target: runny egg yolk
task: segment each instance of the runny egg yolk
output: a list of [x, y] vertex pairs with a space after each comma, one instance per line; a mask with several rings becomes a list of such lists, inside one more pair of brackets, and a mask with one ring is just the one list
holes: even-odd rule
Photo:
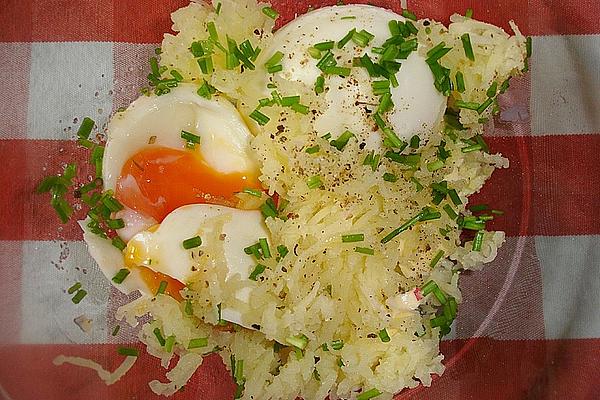
[[223, 174], [215, 170], [205, 162], [199, 152], [195, 150], [180, 150], [163, 147], [150, 147], [141, 150], [129, 159], [124, 165], [117, 181], [115, 197], [125, 205], [139, 212], [153, 217], [156, 221], [160, 222], [172, 211], [184, 205], [206, 203], [235, 207], [237, 200], [234, 195], [246, 188], [261, 188], [256, 175], [251, 172]]

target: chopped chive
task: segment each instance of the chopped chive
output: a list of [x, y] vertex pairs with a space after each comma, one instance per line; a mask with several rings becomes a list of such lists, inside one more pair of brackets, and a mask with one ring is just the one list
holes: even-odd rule
[[102, 203], [112, 212], [116, 212], [122, 210], [124, 207], [118, 200], [110, 195], [103, 195], [101, 199]]
[[252, 188], [244, 188], [242, 192], [259, 198], [262, 197], [262, 193], [263, 193], [261, 190]]
[[70, 287], [67, 291], [68, 294], [72, 294], [74, 293], [82, 287], [80, 286], [82, 286], [80, 282], [76, 282], [75, 284]]
[[365, 53], [360, 59], [361, 64], [367, 71], [371, 77], [379, 76], [380, 75], [376, 70], [375, 65], [371, 59], [368, 54]]
[[277, 248], [277, 250], [279, 254], [280, 258], [284, 258], [289, 252], [288, 248], [284, 245], [278, 245]]
[[374, 398], [382, 394], [383, 393], [378, 390], [379, 389], [373, 388], [369, 390], [361, 393], [361, 394], [357, 396], [356, 400], [369, 400]]
[[321, 345], [321, 349], [326, 352], [330, 351], [329, 350], [328, 347], [326, 343], [324, 343]]
[[469, 209], [473, 212], [486, 211], [489, 207], [487, 204], [474, 204], [476, 205], [469, 206]]
[[91, 118], [87, 117], [85, 117], [82, 122], [78, 130], [77, 134], [78, 138], [83, 139], [88, 139], [95, 124], [95, 123]]
[[271, 258], [271, 254], [267, 239], [265, 238], [259, 238], [259, 245], [261, 249], [263, 257], [266, 258]]
[[279, 13], [271, 7], [267, 6], [262, 8], [262, 12], [267, 16], [272, 19], [277, 19], [279, 15]]
[[323, 71], [328, 67], [334, 66], [336, 65], [336, 61], [333, 54], [331, 50], [327, 50], [320, 60], [318, 61], [316, 65], [319, 69]]
[[310, 189], [314, 189], [319, 187], [322, 186], [322, 182], [320, 176], [316, 175], [311, 177], [307, 180], [307, 184], [309, 188]]
[[207, 21], [207, 30], [209, 33], [210, 38], [214, 41], [217, 42], [219, 39], [215, 24], [213, 21], [209, 21], [208, 23]]
[[460, 100], [456, 100], [455, 102], [455, 106], [459, 108], [467, 109], [472, 110], [478, 110], [480, 106], [480, 104], [475, 102], [467, 102]]
[[391, 110], [394, 105], [393, 101], [392, 100], [391, 93], [388, 92], [383, 94], [380, 99], [380, 103], [378, 107], [376, 112], [377, 114], [381, 114]]
[[124, 220], [119, 218], [120, 219], [110, 219], [106, 221], [106, 225], [111, 229], [121, 229], [125, 227], [125, 223]]
[[457, 71], [455, 76], [456, 84], [456, 88], [459, 93], [463, 93], [465, 91], [465, 87], [464, 76], [462, 72], [461, 71]]
[[337, 47], [340, 49], [344, 47], [352, 38], [355, 33], [356, 33], [356, 29], [352, 29], [337, 43]]
[[323, 93], [325, 89], [324, 84], [325, 84], [325, 80], [324, 76], [320, 75], [321, 76], [317, 77], [315, 84], [315, 93], [318, 94]]
[[410, 181], [414, 183], [416, 187], [416, 191], [419, 192], [425, 187], [423, 186], [418, 179], [413, 176], [413, 177], [410, 178]]
[[278, 65], [268, 66], [267, 68], [267, 72], [271, 74], [273, 74], [279, 72], [283, 70], [283, 66], [280, 64], [276, 64]]
[[207, 99], [210, 99], [212, 94], [216, 93], [216, 89], [212, 86], [206, 81], [203, 82], [203, 83], [197, 91], [197, 94]]
[[351, 39], [354, 43], [361, 47], [366, 47], [372, 39], [374, 36], [368, 32], [364, 30], [362, 30], [359, 32], [355, 31], [352, 36]]
[[398, 228], [397, 228], [391, 232], [382, 239], [381, 238], [381, 243], [387, 243], [404, 231], [408, 229], [420, 221], [424, 214], [425, 214], [423, 210], [413, 217]]
[[349, 76], [351, 73], [351, 68], [346, 67], [334, 66], [328, 66], [323, 69], [323, 72], [330, 75], [337, 75], [345, 77]]
[[134, 348], [119, 347], [117, 351], [119, 355], [130, 356], [138, 357], [139, 355], [139, 350]]
[[478, 151], [482, 149], [482, 146], [479, 144], [475, 144], [460, 149], [462, 153], [467, 153], [475, 151]]
[[325, 42], [321, 42], [314, 45], [313, 47], [319, 50], [320, 51], [324, 51], [329, 50], [334, 48], [335, 44], [335, 42], [333, 41], [327, 41]]
[[313, 375], [314, 379], [320, 382], [321, 380], [320, 374], [319, 373], [316, 367], [313, 370]]
[[159, 70], [158, 61], [156, 57], [151, 57], [149, 60], [150, 65], [152, 74], [156, 77], [154, 78], [160, 78], [160, 76], [161, 74]]
[[113, 336], [117, 336], [117, 335], [120, 330], [120, 325], [117, 324], [114, 328], [111, 334]]
[[130, 273], [130, 270], [125, 268], [121, 268], [113, 277], [112, 280], [114, 283], [121, 284], [127, 277]]
[[406, 155], [397, 153], [391, 151], [387, 151], [384, 156], [389, 159], [395, 162], [408, 166], [415, 167], [419, 164], [420, 160], [420, 154], [410, 154]]
[[283, 59], [284, 55], [281, 51], [276, 51], [271, 57], [267, 62], [266, 60], [265, 66], [270, 67], [268, 66], [273, 66], [279, 64], [280, 64], [281, 60]]
[[420, 143], [420, 137], [417, 135], [415, 135], [411, 137], [410, 142], [410, 147], [414, 149], [416, 149], [419, 147]]
[[504, 211], [500, 210], [496, 210], [494, 209], [490, 211], [492, 214], [499, 215], [504, 215]]
[[202, 244], [202, 240], [199, 235], [191, 238], [189, 238], [183, 241], [182, 244], [183, 248], [187, 250], [198, 247]]
[[248, 116], [251, 118], [256, 121], [259, 125], [263, 126], [267, 124], [270, 120], [270, 118], [261, 112], [257, 109], [256, 109]]
[[443, 291], [436, 285], [436, 287], [434, 287], [432, 291], [434, 295], [438, 300], [441, 304], [445, 304], [447, 302], [447, 298]]
[[291, 106], [300, 102], [300, 96], [298, 95], [294, 96], [290, 96], [282, 97], [281, 100], [281, 106], [287, 107]]
[[487, 96], [490, 97], [490, 98], [495, 96], [497, 92], [497, 83], [498, 82], [494, 81], [487, 90], [486, 93]]
[[187, 299], [185, 303], [184, 310], [185, 314], [189, 316], [193, 315], [193, 312], [192, 303], [190, 299]]
[[434, 220], [441, 218], [441, 213], [437, 211], [433, 211], [427, 210], [424, 214], [421, 219], [421, 221], [425, 221]]
[[416, 21], [417, 19], [416, 15], [412, 12], [406, 9], [402, 11], [402, 16], [406, 18], [411, 20]]
[[378, 335], [382, 342], [386, 343], [390, 341], [391, 340], [388, 333], [386, 329], [385, 328], [381, 330]]
[[187, 349], [192, 349], [206, 347], [208, 344], [208, 338], [194, 338], [196, 339], [191, 339], [188, 344]]
[[494, 99], [493, 98], [489, 98], [479, 106], [476, 110], [479, 113], [477, 114], [481, 114], [493, 103]]
[[345, 243], [350, 243], [355, 242], [364, 241], [364, 234], [360, 233], [361, 234], [352, 234], [342, 235], [342, 242]]
[[320, 59], [322, 55], [320, 50], [314, 47], [309, 47], [308, 50], [309, 55], [314, 59]]
[[215, 13], [218, 15], [219, 15], [221, 10], [222, 4], [223, 3], [219, 2], [216, 7], [215, 9]]
[[344, 345], [344, 341], [342, 339], [332, 340], [331, 345], [332, 349], [336, 350], [340, 350], [342, 349]]
[[386, 127], [382, 129], [384, 134], [384, 140], [385, 144], [389, 146], [389, 147], [401, 149], [400, 151], [402, 151], [407, 145], [407, 143], [401, 140], [397, 135], [391, 128]]
[[435, 54], [437, 52], [445, 47], [445, 41], [444, 43], [443, 41], [438, 44], [430, 49], [426, 54], [428, 58]]
[[426, 296], [432, 292], [433, 292], [434, 289], [437, 288], [437, 284], [432, 280], [430, 280], [421, 287], [421, 292], [423, 296]]
[[462, 225], [462, 228], [469, 230], [478, 231], [485, 229], [485, 222], [483, 221], [472, 221], [468, 220], [470, 221], [464, 221]]
[[481, 249], [484, 237], [484, 232], [482, 231], [478, 231], [475, 236], [473, 240], [472, 246], [472, 250], [475, 251], [480, 251]]
[[277, 215], [277, 210], [271, 198], [268, 198], [265, 203], [261, 206], [261, 211], [263, 215], [265, 218], [270, 217], [276, 217]]
[[165, 339], [165, 343], [164, 347], [166, 352], [171, 353], [173, 349], [173, 347], [175, 343], [175, 336], [171, 335]]
[[180, 137], [189, 143], [198, 144], [200, 143], [200, 136], [198, 135], [193, 134], [189, 132], [182, 130], [180, 134]]
[[392, 183], [397, 181], [398, 179], [399, 178], [395, 175], [390, 173], [384, 173], [383, 176], [383, 180], [387, 182], [392, 182]]
[[454, 204], [455, 205], [457, 206], [462, 204], [462, 202], [458, 194], [455, 189], [452, 189], [448, 191], [448, 194]]
[[382, 80], [378, 81], [373, 81], [371, 85], [373, 90], [373, 94], [377, 96], [385, 94], [390, 92], [390, 81], [388, 80]]
[[309, 154], [314, 154], [320, 151], [320, 146], [318, 145], [314, 145], [316, 146], [309, 147], [305, 149], [305, 152]]
[[466, 57], [472, 61], [474, 61], [474, 56], [473, 49], [471, 44], [470, 37], [468, 33], [466, 33], [461, 36], [461, 39]]
[[531, 57], [532, 53], [532, 40], [531, 36], [528, 36], [526, 39], [526, 52], [527, 58]]
[[294, 111], [301, 114], [306, 115], [310, 112], [308, 111], [310, 111], [308, 106], [298, 103], [293, 103], [290, 108]]
[[179, 82], [183, 81], [184, 78], [183, 77], [177, 70], [171, 70], [170, 73], [173, 77], [173, 78]]
[[450, 311], [451, 318], [453, 319], [456, 317], [457, 311], [457, 305], [456, 300], [454, 297], [450, 297], [448, 300], [447, 304]]
[[447, 204], [443, 206], [443, 208], [444, 210], [451, 219], [454, 220], [459, 216], [449, 204]]
[[465, 17], [470, 19], [471, 17], [472, 19], [473, 13], [473, 9], [469, 8], [467, 8], [465, 12]]
[[336, 148], [337, 150], [342, 151], [342, 150], [348, 142], [351, 137], [354, 137], [354, 135], [351, 131], [347, 130], [335, 140], [331, 140], [330, 144]]
[[160, 328], [159, 329], [158, 327], [153, 330], [154, 335], [162, 348], [165, 344], [165, 340], [163, 336], [162, 335]]
[[300, 334], [300, 335], [293, 336], [286, 338], [286, 342], [291, 345], [297, 348], [302, 350], [307, 346], [308, 342], [308, 338], [304, 334]]
[[320, 137], [323, 139], [328, 140], [332, 137], [330, 136], [332, 136], [330, 132], [328, 132], [328, 133]]
[[341, 20], [345, 20], [356, 19], [356, 16], [345, 16], [340, 18]]
[[440, 260], [444, 255], [444, 251], [443, 250], [439, 250], [433, 258], [430, 263], [430, 267], [432, 268], [435, 267]]
[[429, 172], [433, 172], [442, 168], [443, 168], [444, 164], [443, 160], [439, 160], [439, 159], [432, 162], [430, 162], [426, 165], [427, 169]]
[[265, 265], [261, 264], [257, 264], [256, 266], [249, 276], [248, 280], [249, 279], [255, 281], [257, 281], [258, 276], [262, 274], [265, 271], [266, 267]]
[[160, 294], [164, 294], [165, 291], [168, 285], [168, 282], [166, 281], [161, 281], [157, 290], [157, 295]]
[[371, 248], [359, 247], [355, 247], [354, 251], [361, 254], [370, 255], [374, 255], [374, 250]]
[[74, 304], [79, 304], [82, 299], [87, 295], [87, 291], [83, 289], [79, 289], [71, 299]]

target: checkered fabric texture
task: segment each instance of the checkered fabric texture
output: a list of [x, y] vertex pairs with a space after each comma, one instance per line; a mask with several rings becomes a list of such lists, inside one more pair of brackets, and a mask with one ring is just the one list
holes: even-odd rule
[[[507, 241], [496, 260], [480, 272], [463, 274], [461, 286], [465, 298], [451, 334], [441, 344], [447, 371], [428, 388], [421, 387], [400, 393], [396, 399], [600, 399], [600, 390], [600, 72], [600, 0], [408, 0], [408, 7], [418, 15], [448, 22], [449, 15], [473, 7], [475, 17], [508, 29], [508, 20], [513, 18], [525, 34], [534, 36], [531, 72], [513, 81], [510, 91], [501, 98], [502, 113], [494, 120], [495, 130], [487, 133], [490, 147], [511, 159], [511, 169], [496, 171], [482, 192], [472, 201], [490, 203], [507, 213], [492, 226], [507, 233]], [[43, 176], [58, 173], [69, 159], [86, 165], [87, 155], [71, 141], [82, 117], [89, 116], [104, 125], [113, 111], [135, 99], [146, 78], [148, 57], [171, 26], [169, 13], [188, 3], [184, 0], [3, 0], [0, 11], [0, 134], [0, 399], [154, 399], [146, 382], [165, 377], [157, 359], [143, 354], [127, 376], [107, 388], [92, 371], [69, 366], [55, 367], [51, 362], [58, 353], [91, 357], [112, 371], [123, 359], [115, 353], [118, 342], [136, 345], [136, 331], [122, 324], [119, 336], [113, 337], [114, 309], [128, 299], [112, 288], [89, 257], [76, 223], [60, 226], [46, 197], [33, 195], [33, 189]], [[233, 386], [219, 357], [211, 355], [175, 399], [233, 399]], [[336, 0], [274, 1], [284, 22], [314, 6], [335, 4]], [[65, 290], [78, 280], [84, 283], [90, 294], [78, 305], [74, 305]], [[86, 335], [73, 323], [74, 318], [83, 314], [93, 319], [93, 330]], [[401, 1], [371, 1], [399, 11]]]

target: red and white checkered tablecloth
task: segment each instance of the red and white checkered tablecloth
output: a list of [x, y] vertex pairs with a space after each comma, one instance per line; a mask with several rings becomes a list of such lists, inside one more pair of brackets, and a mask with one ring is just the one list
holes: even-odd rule
[[[502, 111], [489, 138], [490, 147], [511, 159], [511, 169], [496, 171], [475, 202], [488, 202], [507, 213], [492, 226], [507, 232], [507, 241], [496, 260], [481, 272], [463, 274], [461, 286], [465, 297], [451, 335], [441, 343], [447, 371], [429, 387], [403, 392], [397, 399], [599, 399], [600, 391], [600, 0], [408, 0], [408, 7], [421, 17], [429, 17], [447, 22], [449, 15], [472, 7], [476, 18], [508, 28], [508, 19], [514, 19], [525, 34], [534, 36], [530, 73], [514, 82], [501, 100]], [[112, 337], [115, 307], [126, 299], [109, 285], [87, 254], [76, 223], [60, 227], [46, 197], [33, 195], [34, 186], [44, 175], [58, 173], [66, 161], [76, 159], [84, 166], [86, 155], [71, 141], [82, 117], [88, 115], [103, 125], [111, 112], [133, 100], [146, 79], [148, 58], [171, 25], [169, 14], [188, 0], [3, 0], [0, 6], [0, 334], [0, 399], [154, 399], [146, 382], [165, 377], [158, 360], [144, 354], [126, 377], [112, 386], [104, 387], [93, 371], [72, 367], [53, 367], [51, 360], [59, 354], [90, 356], [112, 370], [122, 361], [115, 351], [117, 343], [135, 343], [135, 331], [123, 324], [119, 336]], [[232, 399], [233, 386], [219, 357], [209, 357], [176, 399]], [[312, 6], [335, 4], [336, 0], [282, 0], [273, 2], [285, 22]], [[76, 281], [83, 281], [90, 294], [78, 305], [74, 305], [65, 290]], [[92, 332], [84, 334], [72, 321], [82, 313], [94, 320]], [[399, 10], [400, 0], [370, 2]]]

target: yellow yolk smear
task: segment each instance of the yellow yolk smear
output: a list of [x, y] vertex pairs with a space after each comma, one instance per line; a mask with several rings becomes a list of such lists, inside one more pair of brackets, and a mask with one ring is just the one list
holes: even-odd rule
[[[180, 150], [163, 147], [151, 147], [139, 151], [124, 164], [116, 185], [115, 197], [123, 204], [160, 222], [172, 211], [184, 205], [206, 203], [235, 207], [237, 201], [235, 194], [246, 188], [260, 189], [261, 187], [256, 175], [240, 173], [224, 174], [214, 170], [203, 159], [197, 150]], [[167, 286], [164, 293], [181, 302], [182, 298], [179, 293], [185, 286], [185, 284], [169, 276], [146, 267], [136, 255], [138, 244], [130, 242], [125, 253], [126, 264], [129, 269], [137, 269], [151, 294], [156, 293], [162, 281], [167, 281]], [[148, 230], [157, 229], [158, 224]]]
[[197, 150], [180, 150], [163, 147], [150, 147], [140, 151], [130, 158], [124, 165], [117, 181], [115, 197], [121, 202], [130, 208], [152, 217], [160, 222], [172, 211], [184, 205], [206, 203], [235, 207], [237, 201], [234, 195], [246, 188], [260, 189], [261, 187], [256, 175], [251, 172], [224, 174], [215, 170], [205, 162]]

